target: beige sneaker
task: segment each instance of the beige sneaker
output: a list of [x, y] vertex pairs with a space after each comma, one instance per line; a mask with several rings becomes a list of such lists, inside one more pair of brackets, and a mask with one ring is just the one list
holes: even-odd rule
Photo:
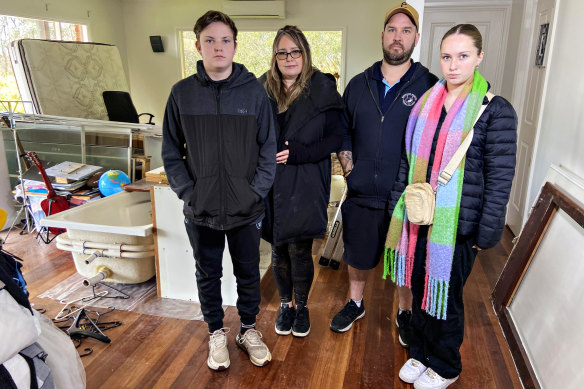
[[271, 360], [271, 354], [268, 348], [261, 339], [263, 335], [258, 331], [252, 328], [251, 328], [242, 335], [239, 332], [236, 337], [236, 342], [238, 346], [248, 353], [251, 362], [256, 366], [266, 366]]
[[229, 367], [230, 363], [229, 355], [227, 345], [227, 338], [226, 334], [229, 332], [229, 328], [223, 328], [213, 332], [210, 336], [209, 345], [209, 354], [207, 362], [209, 368], [213, 370], [220, 371], [227, 369]]

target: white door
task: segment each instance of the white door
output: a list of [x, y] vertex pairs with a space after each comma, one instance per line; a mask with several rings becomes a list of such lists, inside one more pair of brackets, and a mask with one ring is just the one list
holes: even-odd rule
[[454, 7], [450, 6], [434, 6], [430, 3], [426, 3], [424, 14], [421, 42], [421, 49], [420, 62], [429, 68], [431, 72], [441, 78], [440, 63], [440, 43], [443, 36], [451, 27], [461, 23], [471, 23], [477, 27], [483, 37], [483, 50], [486, 54], [480, 66], [479, 70], [491, 84], [491, 91], [496, 94], [500, 94], [502, 86], [503, 75], [511, 10], [510, 5], [467, 5]]
[[[536, 65], [536, 58], [541, 51], [540, 29], [549, 23], [547, 30], [551, 35], [555, 4], [555, 0], [539, 0], [535, 16], [533, 20], [534, 26], [532, 34], [529, 55], [528, 70], [525, 90], [523, 98], [523, 108], [521, 113], [518, 112], [519, 122], [517, 149], [517, 159], [516, 172], [507, 213], [507, 223], [515, 235], [519, 234], [528, 215], [527, 192], [531, 174], [531, 166], [533, 155], [534, 142], [539, 125], [543, 90], [546, 73], [546, 64], [551, 56], [546, 52], [541, 66]], [[547, 34], [547, 48], [551, 46], [551, 36]]]

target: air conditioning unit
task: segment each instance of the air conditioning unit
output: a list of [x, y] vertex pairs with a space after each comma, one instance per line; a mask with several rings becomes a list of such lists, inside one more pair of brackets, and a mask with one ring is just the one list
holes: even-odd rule
[[257, 0], [253, 1], [237, 0], [232, 1], [223, 1], [223, 12], [233, 18], [276, 18], [285, 19], [285, 0]]

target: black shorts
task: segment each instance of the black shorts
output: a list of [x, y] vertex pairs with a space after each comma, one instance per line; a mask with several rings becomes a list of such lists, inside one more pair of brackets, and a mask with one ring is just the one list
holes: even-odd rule
[[378, 264], [382, 256], [387, 233], [389, 228], [390, 216], [386, 210], [370, 208], [359, 205], [348, 199], [342, 205], [341, 210], [343, 223], [344, 261], [352, 267], [361, 270], [367, 270], [375, 268]]

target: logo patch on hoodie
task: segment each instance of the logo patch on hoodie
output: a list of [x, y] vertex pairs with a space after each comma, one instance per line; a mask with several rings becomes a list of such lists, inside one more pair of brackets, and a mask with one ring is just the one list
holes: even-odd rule
[[404, 105], [409, 107], [413, 106], [416, 102], [417, 101], [417, 97], [412, 93], [407, 93], [402, 96], [402, 100]]

